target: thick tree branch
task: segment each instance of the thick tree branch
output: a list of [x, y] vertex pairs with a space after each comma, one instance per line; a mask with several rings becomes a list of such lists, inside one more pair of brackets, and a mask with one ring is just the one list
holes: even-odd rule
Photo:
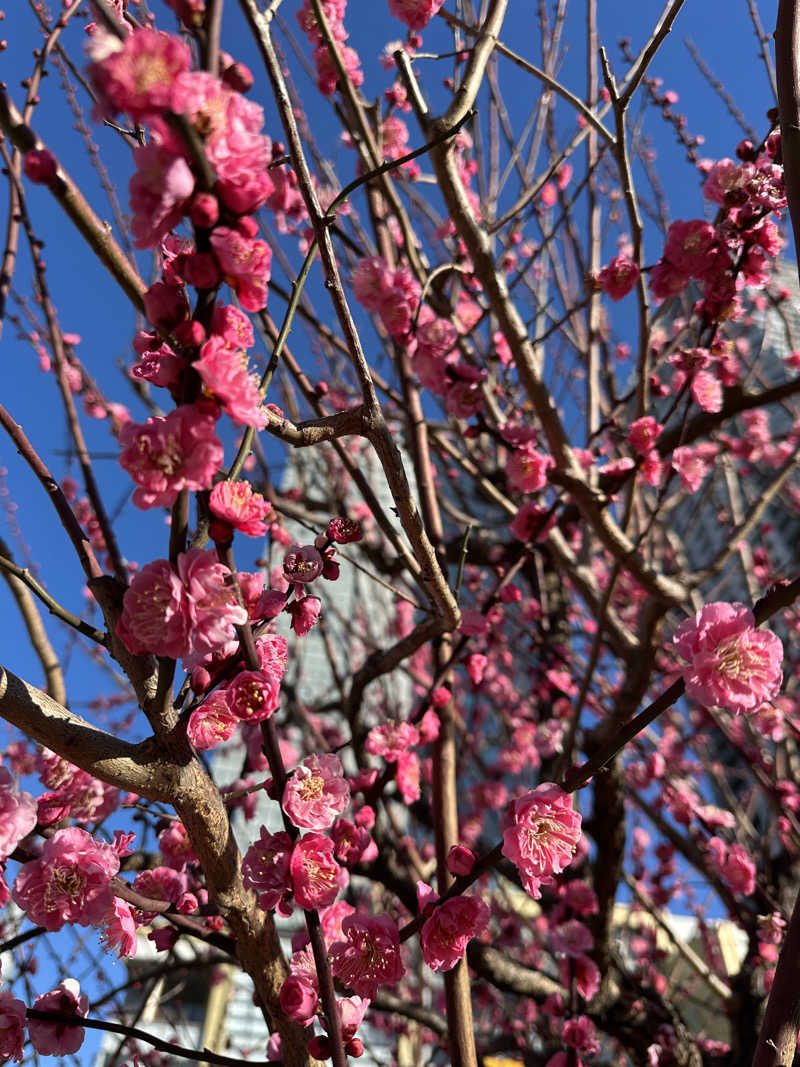
[[174, 769], [151, 740], [135, 744], [123, 741], [93, 726], [58, 703], [48, 695], [25, 682], [0, 666], [0, 716], [30, 737], [90, 774], [124, 790], [136, 792], [152, 801], [170, 802], [176, 778]]

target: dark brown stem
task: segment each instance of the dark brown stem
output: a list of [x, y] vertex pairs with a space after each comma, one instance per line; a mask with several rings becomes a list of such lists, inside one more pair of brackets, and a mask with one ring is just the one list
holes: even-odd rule
[[753, 1067], [791, 1067], [794, 1059], [800, 1022], [800, 891], [797, 896], [778, 962], [753, 1061]]
[[800, 254], [800, 0], [780, 0], [775, 34], [777, 86], [785, 189], [795, 240], [796, 254]]
[[[138, 1028], [119, 1023], [28, 1008], [26, 1014], [28, 1019], [56, 1023], [60, 1026], [80, 1027], [124, 1035], [128, 1038], [144, 1042], [156, 1049], [169, 1055], [195, 1062], [221, 1065], [221, 1067], [242, 1067], [242, 1059], [238, 1057], [228, 1057], [207, 1049], [195, 1050], [174, 1044]], [[249, 1067], [271, 1067], [271, 1061], [247, 1060]]]
[[205, 67], [208, 72], [215, 76], [219, 74], [218, 68], [219, 64], [220, 42], [223, 6], [223, 0], [209, 0], [206, 10], [205, 19], [206, 44], [205, 49]]

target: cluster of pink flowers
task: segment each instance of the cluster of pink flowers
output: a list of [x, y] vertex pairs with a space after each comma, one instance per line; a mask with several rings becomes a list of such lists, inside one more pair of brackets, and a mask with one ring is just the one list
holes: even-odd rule
[[[96, 30], [92, 43], [94, 61], [89, 69], [107, 114], [123, 111], [151, 127], [152, 142], [133, 151], [137, 171], [131, 182], [131, 198], [134, 211], [133, 229], [139, 247], [155, 247], [186, 213], [206, 229], [214, 226], [222, 208], [236, 216], [248, 216], [264, 204], [274, 188], [268, 167], [272, 157], [271, 142], [262, 132], [263, 110], [218, 77], [201, 71], [190, 71], [191, 57], [188, 47], [176, 37], [148, 29], [138, 29], [121, 43]], [[195, 182], [190, 151], [166, 120], [170, 113], [186, 116], [202, 139], [204, 152], [216, 174], [215, 195], [200, 192], [194, 199]]]
[[41, 749], [35, 757], [35, 767], [42, 783], [48, 791], [38, 797], [38, 822], [43, 825], [53, 825], [68, 816], [79, 822], [92, 823], [105, 819], [119, 807], [119, 790], [84, 771], [47, 749]]
[[230, 571], [216, 559], [216, 553], [195, 549], [178, 555], [177, 568], [164, 559], [147, 564], [134, 578], [124, 596], [122, 613], [117, 625], [117, 633], [129, 651], [135, 654], [151, 653], [185, 659], [189, 664], [199, 663], [233, 638], [235, 626], [247, 622], [247, 612], [237, 601], [229, 582]]
[[119, 439], [122, 446], [119, 462], [138, 485], [132, 497], [134, 504], [141, 509], [171, 506], [181, 490], [202, 490], [210, 487], [214, 476], [223, 459], [224, 449], [214, 429], [218, 413], [213, 409], [209, 411], [194, 403], [175, 407], [166, 417], [151, 417], [142, 426], [129, 421], [122, 429]]
[[[297, 15], [298, 23], [313, 47], [313, 57], [317, 72], [317, 87], [324, 96], [332, 96], [336, 91], [338, 80], [338, 73], [334, 62], [316, 19], [315, 13], [309, 0], [304, 0], [303, 5]], [[345, 44], [349, 36], [344, 28], [343, 22], [348, 0], [322, 0], [323, 13], [332, 37], [336, 43], [337, 52], [350, 80], [355, 87], [359, 87], [363, 82], [364, 75], [361, 69], [359, 57], [355, 50]]]
[[[284, 637], [274, 634], [267, 634], [256, 640], [256, 650], [259, 660], [259, 670], [240, 670], [230, 682], [215, 689], [198, 709], [193, 710], [188, 726], [188, 738], [198, 749], [211, 749], [232, 735], [237, 725], [259, 723], [271, 717], [280, 703], [280, 684], [287, 663], [287, 646]], [[198, 677], [195, 688], [200, 688], [201, 682]]]
[[365, 310], [377, 314], [386, 332], [395, 340], [402, 341], [407, 337], [419, 304], [421, 287], [405, 264], [393, 271], [381, 257], [369, 257], [360, 261], [354, 269], [352, 279], [353, 290], [356, 298]]
[[756, 871], [755, 865], [744, 846], [737, 844], [729, 845], [720, 838], [715, 836], [709, 839], [707, 843], [708, 852], [711, 858], [713, 868], [734, 893], [748, 896], [754, 892], [756, 883], [755, 879]]
[[503, 836], [502, 852], [518, 869], [526, 891], [535, 899], [540, 899], [540, 885], [552, 881], [552, 876], [561, 873], [572, 861], [581, 836], [581, 816], [573, 807], [571, 796], [554, 783], [542, 783], [533, 790], [512, 802], [506, 813], [506, 826]]
[[424, 29], [443, 5], [444, 0], [388, 0], [389, 10], [392, 15], [401, 21], [412, 30], [417, 31]]
[[[377, 849], [365, 824], [364, 816], [359, 812], [358, 825], [339, 817], [329, 826], [331, 836], [311, 832], [297, 839], [294, 844], [287, 833], [270, 834], [263, 827], [259, 839], [248, 849], [243, 866], [245, 885], [258, 893], [260, 906], [265, 910], [277, 909], [283, 915], [291, 915], [292, 901], [305, 910], [350, 907], [337, 899], [339, 892], [347, 886], [349, 879], [347, 869], [361, 860], [365, 862], [377, 856]], [[297, 809], [296, 789], [290, 784], [285, 795], [293, 811]], [[328, 822], [323, 817], [318, 822]], [[338, 800], [334, 806], [341, 807]]]
[[779, 637], [768, 630], [756, 630], [753, 613], [744, 604], [716, 602], [705, 605], [694, 617], [683, 622], [674, 635], [673, 642], [677, 652], [688, 664], [683, 673], [687, 695], [704, 707], [720, 707], [739, 714], [757, 711], [764, 703], [773, 699], [779, 693], [782, 682], [783, 645]]
[[663, 255], [650, 273], [650, 283], [653, 294], [657, 299], [665, 299], [683, 290], [692, 278], [700, 282], [704, 295], [702, 314], [710, 322], [730, 317], [734, 310], [737, 291], [741, 283], [763, 288], [769, 276], [769, 261], [780, 252], [781, 240], [776, 225], [768, 216], [781, 211], [786, 205], [782, 168], [773, 161], [779, 145], [773, 137], [765, 154], [738, 164], [728, 158], [709, 166], [703, 192], [708, 199], [724, 208], [724, 217], [715, 225], [700, 219], [678, 220], [670, 225]]
[[444, 399], [444, 407], [447, 412], [459, 418], [467, 419], [481, 410], [484, 404], [483, 384], [487, 377], [487, 371], [471, 364], [460, 358], [456, 348], [459, 332], [450, 321], [435, 316], [426, 305], [420, 311], [414, 333], [404, 341], [421, 385]]

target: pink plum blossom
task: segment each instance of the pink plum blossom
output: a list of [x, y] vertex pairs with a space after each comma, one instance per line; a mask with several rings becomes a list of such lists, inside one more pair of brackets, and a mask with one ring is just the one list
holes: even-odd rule
[[164, 236], [179, 223], [184, 214], [195, 185], [195, 179], [186, 160], [166, 147], [153, 143], [135, 148], [133, 156], [137, 169], [129, 183], [130, 201], [133, 212], [131, 227], [136, 248], [148, 248], [157, 247]]
[[562, 1038], [565, 1044], [574, 1049], [581, 1055], [590, 1056], [595, 1054], [600, 1048], [596, 1035], [595, 1026], [587, 1016], [582, 1015], [566, 1021], [562, 1032]]
[[134, 910], [129, 904], [118, 897], [115, 897], [111, 908], [105, 917], [101, 938], [108, 949], [115, 949], [119, 958], [131, 958], [137, 953], [138, 939], [136, 934], [137, 926]]
[[688, 664], [683, 673], [687, 695], [704, 707], [720, 707], [737, 714], [755, 711], [779, 693], [782, 681], [783, 646], [780, 637], [768, 630], [756, 630], [753, 613], [742, 603], [715, 602], [706, 605], [678, 628], [673, 639], [677, 652]]
[[179, 37], [144, 28], [132, 32], [123, 43], [117, 42], [110, 46], [110, 54], [92, 64], [89, 72], [110, 116], [122, 110], [128, 113], [135, 122], [170, 109], [174, 82], [181, 73], [188, 72], [191, 62], [191, 54], [188, 47]]
[[572, 860], [581, 836], [581, 815], [573, 809], [571, 796], [554, 783], [546, 782], [512, 802], [506, 814], [506, 828], [503, 835], [502, 853], [517, 866], [525, 888], [535, 900], [540, 898], [540, 885], [552, 880], [552, 875], [561, 873]]
[[158, 835], [158, 844], [165, 864], [179, 871], [183, 871], [188, 863], [196, 863], [197, 859], [187, 832], [182, 822], [173, 819]]
[[280, 699], [280, 679], [274, 675], [260, 671], [242, 671], [233, 680], [226, 690], [225, 696], [230, 712], [236, 719], [246, 722], [261, 722], [271, 717], [279, 705]]
[[233, 305], [216, 304], [212, 318], [211, 330], [212, 334], [220, 336], [226, 343], [237, 349], [246, 350], [254, 346], [255, 340], [253, 328], [249, 318], [239, 309]]
[[0, 996], [0, 1060], [6, 1061], [12, 1059], [16, 1062], [21, 1062], [24, 1057], [24, 1051], [26, 1016], [26, 1007], [23, 1001], [16, 998], [9, 992], [2, 992]]
[[223, 691], [215, 690], [200, 707], [192, 711], [187, 728], [187, 735], [194, 748], [202, 750], [212, 749], [232, 736], [240, 720], [231, 712]]
[[153, 336], [144, 332], [136, 336], [142, 341], [138, 346], [135, 338], [134, 347], [140, 356], [139, 360], [130, 367], [129, 373], [132, 378], [150, 383], [157, 386], [171, 388], [177, 386], [187, 362], [184, 358], [175, 354], [167, 343], [158, 344]]
[[312, 1021], [316, 1013], [319, 999], [317, 990], [304, 976], [289, 974], [281, 987], [279, 998], [281, 1007], [291, 1021], [305, 1026]]
[[199, 359], [192, 364], [207, 389], [221, 404], [226, 413], [237, 422], [262, 430], [267, 425], [267, 417], [261, 408], [261, 398], [258, 376], [250, 372], [246, 352], [231, 345], [221, 337], [214, 335], [201, 346]]
[[188, 652], [191, 646], [191, 608], [188, 595], [178, 573], [168, 560], [156, 560], [142, 568], [134, 577], [123, 599], [123, 611], [117, 625], [117, 633], [129, 651], [136, 654], [157, 650], [163, 655], [178, 659]]
[[348, 805], [350, 798], [350, 790], [344, 774], [341, 762], [336, 754], [326, 753], [321, 755], [311, 755], [300, 764], [288, 779], [283, 795], [282, 808], [294, 824], [302, 829], [327, 830]]
[[707, 848], [712, 860], [712, 864], [716, 872], [728, 885], [733, 892], [739, 894], [747, 896], [754, 892], [756, 884], [755, 876], [756, 870], [755, 865], [743, 845], [735, 844], [730, 846], [717, 836], [708, 839]]
[[216, 226], [210, 236], [210, 242], [224, 276], [236, 293], [242, 306], [247, 311], [258, 312], [267, 306], [267, 283], [270, 277], [271, 257], [270, 248], [264, 241], [247, 236], [238, 230]]
[[716, 446], [712, 445], [713, 453], [709, 455], [705, 454], [700, 447], [682, 446], [675, 448], [672, 454], [672, 466], [678, 474], [683, 488], [692, 493], [697, 491], [711, 468], [713, 455], [716, 451]]
[[714, 375], [706, 371], [700, 371], [693, 377], [690, 388], [694, 400], [703, 411], [714, 413], [721, 411], [723, 398], [721, 382]]
[[[188, 878], [186, 873], [163, 865], [137, 873], [132, 886], [135, 891], [150, 900], [173, 904], [181, 911], [192, 910], [192, 901], [196, 906], [196, 900], [187, 892]], [[159, 912], [141, 910], [142, 922], [150, 923]]]
[[524, 493], [532, 493], [543, 489], [547, 483], [547, 471], [555, 465], [551, 457], [534, 449], [532, 444], [528, 443], [521, 446], [512, 453], [506, 465], [506, 475], [510, 485]]
[[322, 573], [324, 562], [322, 555], [313, 545], [296, 545], [284, 556], [283, 567], [284, 578], [288, 581], [295, 583], [305, 583], [313, 581]]
[[346, 886], [349, 879], [346, 871], [338, 865], [333, 855], [334, 845], [330, 838], [317, 834], [307, 834], [296, 842], [290, 859], [290, 870], [295, 898], [300, 907], [307, 910], [329, 906], [333, 903], [340, 890]]
[[589, 928], [577, 919], [571, 919], [553, 928], [550, 932], [550, 942], [552, 950], [556, 953], [573, 959], [590, 952], [594, 945], [594, 939]]
[[369, 312], [378, 312], [390, 293], [391, 289], [393, 274], [387, 263], [379, 257], [369, 257], [359, 261], [352, 273], [352, 285], [354, 294], [359, 303]]
[[363, 537], [363, 532], [361, 524], [358, 520], [345, 517], [335, 517], [329, 521], [326, 533], [328, 539], [339, 544], [346, 544], [360, 541]]
[[535, 535], [538, 541], [545, 539], [550, 528], [556, 520], [555, 514], [549, 515], [548, 509], [533, 501], [527, 501], [521, 506], [509, 525], [509, 530], [514, 537], [522, 541], [528, 541]]
[[0, 766], [0, 860], [5, 860], [14, 850], [22, 839], [32, 832], [38, 820], [38, 812], [37, 803], [31, 794], [17, 789], [7, 766]]
[[318, 621], [321, 609], [321, 600], [317, 597], [308, 595], [301, 598], [295, 599], [289, 604], [287, 609], [291, 616], [291, 628], [298, 637], [305, 637]]
[[367, 736], [365, 747], [367, 752], [373, 755], [380, 756], [390, 762], [396, 761], [403, 752], [419, 744], [419, 732], [413, 724], [405, 722], [398, 723], [391, 720], [372, 728]]
[[664, 251], [665, 258], [680, 272], [693, 277], [701, 277], [709, 270], [709, 254], [714, 244], [715, 238], [714, 226], [704, 220], [696, 219], [688, 221], [676, 220], [670, 225]]
[[396, 764], [396, 779], [398, 788], [403, 799], [406, 804], [412, 804], [421, 797], [420, 783], [420, 760], [416, 753], [406, 750], [398, 754]]
[[368, 831], [361, 826], [357, 826], [347, 819], [340, 818], [335, 821], [331, 829], [331, 835], [335, 844], [334, 853], [337, 859], [348, 868], [359, 862], [368, 862], [377, 855], [377, 848]]
[[151, 417], [142, 426], [128, 421], [118, 437], [123, 448], [118, 461], [137, 483], [132, 502], [141, 509], [172, 506], [181, 490], [199, 491], [210, 487], [224, 456], [224, 449], [215, 432], [216, 415], [193, 405], [180, 405], [164, 417]]
[[85, 831], [75, 826], [58, 831], [46, 841], [39, 857], [22, 865], [15, 880], [12, 896], [15, 902], [33, 922], [52, 932], [61, 929], [67, 922], [85, 926], [100, 924], [113, 903], [114, 896], [110, 880], [119, 872], [119, 858], [112, 846], [96, 841]]
[[46, 148], [38, 149], [34, 148], [25, 152], [23, 166], [24, 175], [32, 182], [38, 184], [51, 184], [57, 176], [58, 164], [56, 157]]
[[[366, 998], [355, 996], [344, 998], [337, 998], [337, 1008], [341, 1019], [343, 1041], [350, 1042], [354, 1037], [370, 1005], [370, 1001]], [[323, 1018], [323, 1024], [327, 1028], [327, 1021]]]
[[[59, 1056], [74, 1055], [82, 1046], [85, 1035], [85, 1028], [58, 1022], [47, 1022], [43, 1020], [30, 1018], [28, 1022], [29, 1037], [34, 1048], [40, 1055], [54, 1055]], [[80, 986], [76, 980], [68, 978], [53, 990], [36, 998], [33, 1006], [36, 1010], [56, 1013], [67, 1016], [84, 1017], [88, 1015], [88, 997], [80, 992]]]
[[380, 986], [397, 984], [405, 973], [400, 954], [400, 944], [397, 926], [389, 916], [353, 914], [342, 921], [343, 940], [330, 945], [329, 956], [333, 975], [357, 995], [373, 1001]]
[[209, 502], [209, 508], [214, 515], [228, 525], [250, 537], [264, 537], [267, 529], [266, 521], [272, 517], [272, 506], [258, 493], [254, 492], [251, 483], [242, 481], [233, 482], [223, 481], [216, 484], [211, 491]]
[[600, 271], [597, 277], [597, 285], [615, 302], [625, 297], [634, 287], [639, 279], [640, 271], [638, 265], [629, 257], [623, 254], [619, 254], [606, 266]]
[[449, 851], [446, 860], [446, 865], [449, 872], [454, 876], [464, 876], [469, 874], [474, 866], [476, 858], [472, 850], [462, 845], [453, 845]]
[[738, 189], [742, 186], [747, 175], [747, 171], [735, 161], [729, 158], [725, 158], [716, 162], [709, 171], [703, 186], [703, 194], [706, 198], [719, 205], [724, 205], [728, 194]]
[[650, 271], [649, 282], [652, 294], [656, 300], [665, 300], [675, 295], [685, 289], [689, 281], [688, 275], [680, 270], [665, 258], [661, 258]]
[[389, 0], [389, 10], [392, 15], [401, 21], [412, 30], [417, 31], [424, 29], [442, 6], [445, 0]]
[[177, 570], [166, 560], [157, 560], [145, 566], [133, 579], [123, 598], [123, 610], [117, 625], [117, 633], [129, 651], [138, 654], [153, 652], [174, 658], [202, 659], [234, 637], [234, 627], [247, 621], [246, 609], [237, 603], [233, 590], [225, 583], [230, 573], [213, 552], [191, 549], [179, 555]]
[[433, 970], [450, 970], [464, 957], [468, 942], [473, 938], [480, 936], [488, 926], [490, 915], [489, 907], [479, 896], [456, 896], [435, 907], [432, 914], [423, 925], [420, 936], [421, 949], [424, 961]]
[[635, 451], [642, 455], [649, 453], [663, 428], [652, 416], [644, 416], [631, 423], [627, 437], [628, 442]]
[[290, 862], [292, 843], [288, 834], [283, 831], [272, 835], [263, 826], [259, 838], [248, 849], [243, 861], [242, 872], [245, 886], [256, 891], [260, 906], [265, 912], [274, 909], [291, 889]]
[[179, 283], [173, 284], [156, 280], [145, 292], [142, 297], [147, 318], [157, 330], [168, 331], [173, 330], [188, 319], [190, 310], [185, 289]]

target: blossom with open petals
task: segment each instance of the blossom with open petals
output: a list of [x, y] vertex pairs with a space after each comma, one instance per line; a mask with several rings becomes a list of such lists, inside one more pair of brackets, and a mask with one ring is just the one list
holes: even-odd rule
[[683, 673], [687, 695], [704, 707], [721, 707], [738, 714], [755, 711], [778, 694], [782, 681], [783, 646], [780, 637], [768, 630], [756, 630], [753, 613], [742, 603], [713, 602], [702, 607], [694, 617], [681, 624], [673, 639], [676, 650], [688, 663]]
[[420, 937], [423, 960], [433, 970], [450, 970], [464, 957], [469, 941], [483, 933], [489, 923], [490, 911], [485, 902], [477, 895], [454, 897], [437, 906], [422, 928]]
[[581, 836], [581, 815], [573, 809], [571, 796], [554, 783], [542, 783], [538, 787], [512, 802], [507, 812], [502, 851], [518, 868], [525, 888], [535, 899], [540, 899], [540, 884], [552, 881], [552, 875], [560, 873], [571, 861]]
[[223, 481], [216, 484], [211, 491], [209, 502], [209, 508], [214, 515], [228, 525], [250, 537], [264, 537], [267, 528], [265, 520], [272, 518], [272, 506], [258, 493], [254, 492], [251, 483], [244, 481], [229, 482]]
[[288, 780], [283, 794], [282, 807], [295, 826], [305, 829], [316, 830], [327, 830], [348, 805], [350, 797], [350, 787], [345, 779], [341, 762], [335, 754], [327, 753], [319, 756], [315, 754], [304, 760], [295, 770]]
[[372, 916], [355, 914], [343, 919], [342, 926], [344, 940], [335, 942], [328, 951], [333, 975], [356, 994], [373, 1000], [381, 986], [397, 984], [405, 972], [400, 953], [399, 933], [396, 925], [390, 917], [384, 914]]
[[16, 878], [13, 890], [13, 899], [33, 923], [40, 925], [53, 932], [70, 923], [86, 926], [101, 924], [115, 899], [110, 880], [119, 872], [119, 858], [112, 846], [94, 840], [90, 834], [76, 826], [58, 830], [44, 845], [40, 857], [23, 864]]
[[255, 890], [258, 895], [259, 905], [265, 912], [276, 908], [284, 896], [291, 888], [291, 880], [289, 868], [292, 846], [290, 836], [284, 831], [271, 835], [266, 827], [262, 827], [259, 839], [250, 846], [244, 858], [242, 868], [243, 880], [246, 887]]
[[11, 774], [7, 767], [0, 765], [0, 860], [6, 859], [14, 850], [21, 840], [33, 830], [37, 822], [37, 804], [32, 795], [16, 788]]
[[333, 856], [334, 844], [331, 839], [320, 834], [307, 834], [296, 842], [290, 859], [290, 871], [296, 900], [299, 906], [306, 910], [332, 905], [339, 891], [347, 885], [349, 878], [347, 871], [340, 867]]

